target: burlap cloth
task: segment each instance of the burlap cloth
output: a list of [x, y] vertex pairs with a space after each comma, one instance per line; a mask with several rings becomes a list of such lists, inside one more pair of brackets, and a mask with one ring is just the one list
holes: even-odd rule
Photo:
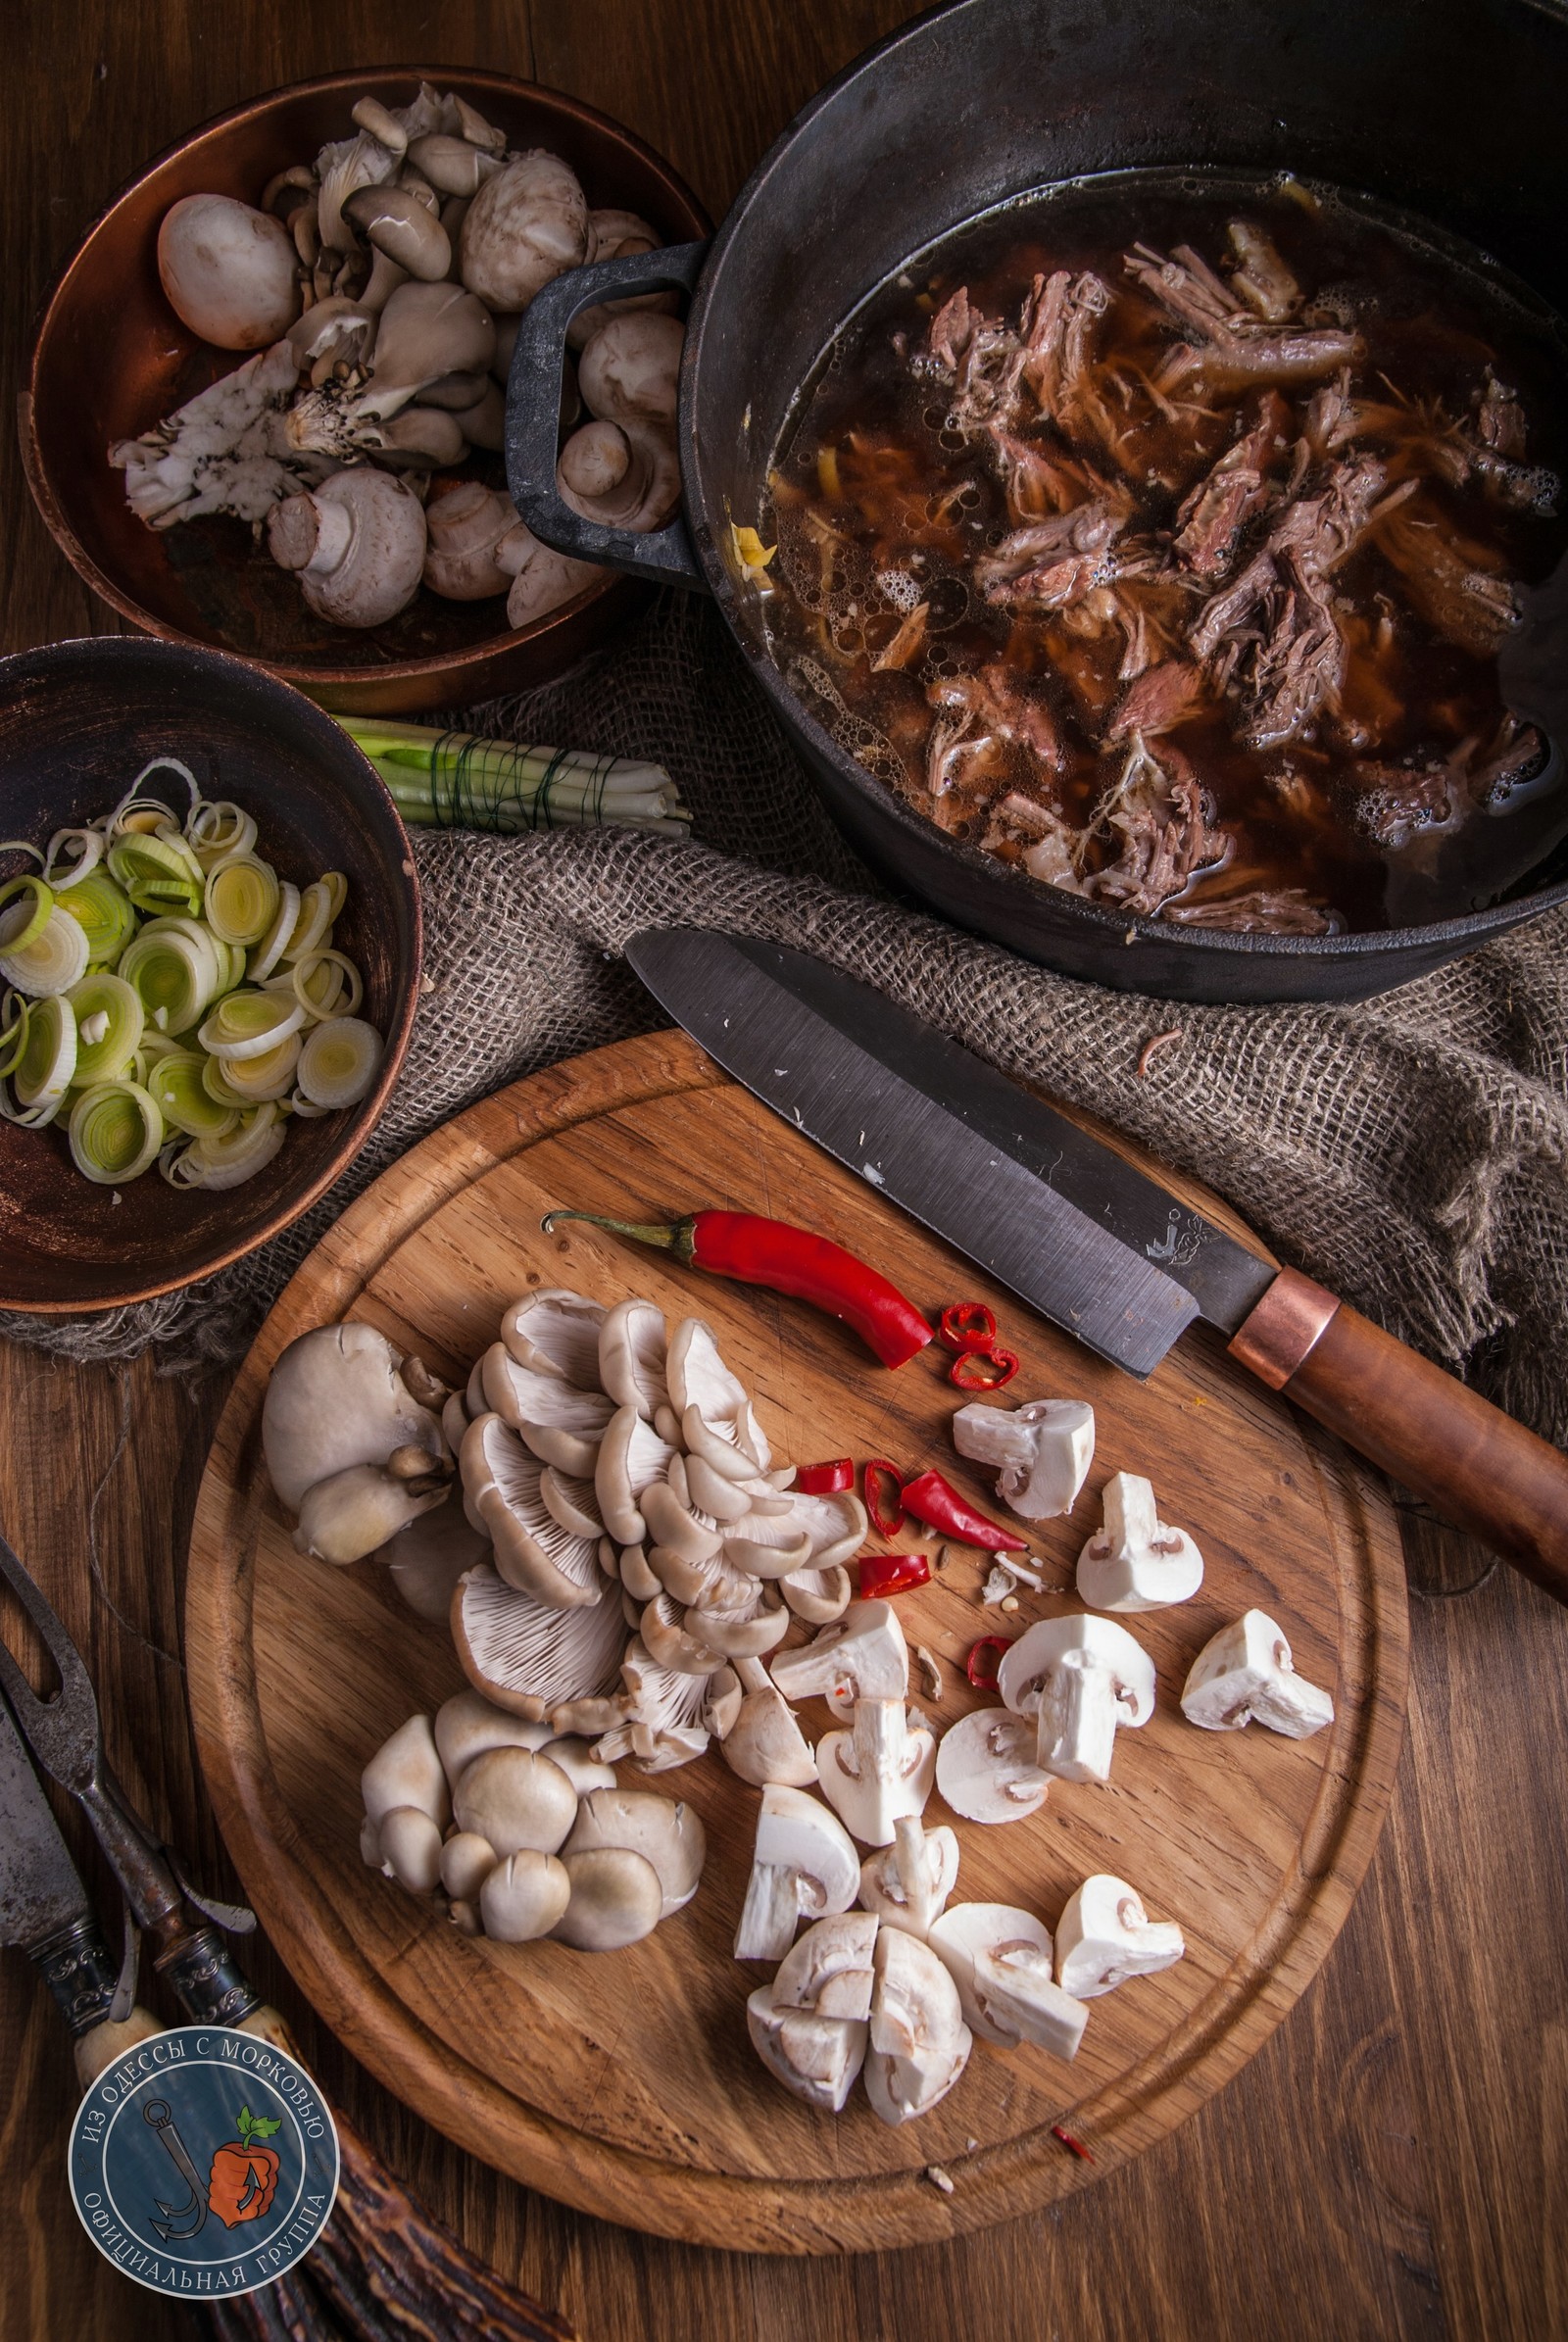
[[[225, 1361], [240, 1351], [290, 1273], [348, 1199], [425, 1133], [494, 1088], [544, 1065], [664, 1021], [618, 954], [627, 937], [650, 923], [697, 923], [755, 934], [816, 951], [897, 998], [999, 1067], [1101, 1114], [1225, 1195], [1282, 1255], [1563, 1443], [1568, 1429], [1568, 914], [1558, 911], [1435, 976], [1357, 1006], [1194, 1007], [1105, 992], [1045, 971], [888, 902], [832, 829], [710, 605], [673, 596], [656, 604], [632, 635], [558, 685], [467, 713], [476, 731], [661, 759], [680, 783], [695, 816], [693, 845], [627, 831], [561, 831], [503, 842], [463, 832], [416, 835], [428, 977], [403, 1076], [369, 1147], [330, 1195], [270, 1244], [213, 1280], [148, 1304], [74, 1321], [0, 1315], [0, 1333], [83, 1359], [123, 1360], [156, 1343], [169, 1366]], [[1178, 1025], [1183, 1035], [1135, 1072], [1145, 1040]], [[707, 1200], [696, 1165], [690, 1203]]]

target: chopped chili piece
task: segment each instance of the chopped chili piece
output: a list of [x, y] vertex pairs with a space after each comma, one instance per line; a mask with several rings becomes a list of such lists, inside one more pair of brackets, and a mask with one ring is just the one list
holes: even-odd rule
[[1017, 1353], [995, 1346], [986, 1349], [974, 1348], [960, 1352], [953, 1361], [948, 1378], [951, 1384], [961, 1391], [988, 1391], [1000, 1389], [1012, 1380], [1018, 1371], [1020, 1362]]
[[793, 1485], [801, 1493], [817, 1494], [833, 1493], [853, 1489], [855, 1476], [853, 1458], [843, 1458], [799, 1468]]
[[930, 1582], [932, 1572], [924, 1554], [899, 1552], [885, 1555], [863, 1555], [858, 1562], [858, 1597], [866, 1600], [896, 1595]]
[[1075, 2137], [1059, 2125], [1052, 2125], [1052, 2134], [1077, 2157], [1087, 2163], [1094, 2164], [1097, 2160], [1089, 2150]]
[[933, 1340], [932, 1329], [920, 1312], [886, 1278], [847, 1250], [807, 1230], [758, 1215], [707, 1209], [673, 1223], [646, 1224], [564, 1210], [548, 1213], [542, 1224], [547, 1233], [562, 1221], [579, 1220], [670, 1252], [684, 1264], [800, 1298], [851, 1325], [886, 1366], [896, 1369]]
[[867, 1515], [878, 1534], [889, 1538], [895, 1536], [905, 1527], [905, 1508], [902, 1496], [902, 1477], [897, 1468], [884, 1459], [871, 1459], [863, 1466], [862, 1485]]
[[970, 1301], [950, 1304], [942, 1311], [939, 1323], [939, 1338], [947, 1347], [958, 1353], [991, 1347], [995, 1342], [998, 1330], [994, 1313], [983, 1303]]
[[[979, 1638], [970, 1650], [965, 1665], [965, 1671], [969, 1682], [976, 1689], [993, 1690], [997, 1687], [1000, 1658], [1009, 1647], [1009, 1637], [994, 1635]], [[995, 1652], [998, 1658], [988, 1664], [981, 1656], [989, 1652]]]
[[987, 1550], [1028, 1551], [1027, 1541], [981, 1514], [937, 1471], [930, 1470], [906, 1484], [902, 1492], [904, 1512], [950, 1537]]

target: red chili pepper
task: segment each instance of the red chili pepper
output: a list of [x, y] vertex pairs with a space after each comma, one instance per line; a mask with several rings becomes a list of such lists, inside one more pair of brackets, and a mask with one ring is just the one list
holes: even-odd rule
[[793, 1487], [802, 1493], [814, 1494], [834, 1493], [854, 1488], [854, 1459], [846, 1457], [837, 1460], [815, 1464], [798, 1469]]
[[933, 1340], [932, 1329], [920, 1312], [885, 1278], [849, 1251], [808, 1231], [757, 1215], [705, 1209], [672, 1224], [638, 1224], [582, 1212], [554, 1211], [541, 1223], [548, 1234], [560, 1221], [579, 1220], [671, 1252], [684, 1264], [803, 1299], [849, 1324], [888, 1368], [900, 1367]]
[[930, 1582], [931, 1572], [927, 1558], [922, 1554], [898, 1552], [884, 1555], [862, 1555], [858, 1565], [858, 1597], [866, 1600], [896, 1595]]
[[[976, 1689], [993, 1690], [997, 1688], [1000, 1658], [1009, 1647], [1009, 1637], [993, 1635], [981, 1638], [971, 1647], [964, 1667], [969, 1682]], [[981, 1663], [981, 1654], [994, 1650], [998, 1655], [998, 1662], [987, 1667]]]
[[1087, 2163], [1094, 2164], [1097, 2160], [1089, 2150], [1075, 2137], [1059, 2125], [1052, 2125], [1052, 2134], [1076, 2156]]
[[1001, 1347], [966, 1349], [954, 1359], [948, 1378], [951, 1384], [961, 1391], [994, 1391], [1011, 1381], [1018, 1371], [1020, 1362], [1017, 1354]]
[[947, 1347], [958, 1353], [988, 1348], [994, 1345], [998, 1330], [994, 1313], [983, 1303], [970, 1301], [950, 1304], [942, 1311], [939, 1322], [939, 1338]]
[[939, 1473], [931, 1469], [906, 1485], [901, 1494], [905, 1513], [955, 1538], [987, 1550], [1028, 1550], [1027, 1542], [971, 1507], [965, 1498]]
[[884, 1459], [870, 1459], [863, 1467], [862, 1483], [867, 1515], [878, 1534], [886, 1537], [893, 1537], [904, 1528], [906, 1515], [902, 1492], [902, 1476], [896, 1468]]

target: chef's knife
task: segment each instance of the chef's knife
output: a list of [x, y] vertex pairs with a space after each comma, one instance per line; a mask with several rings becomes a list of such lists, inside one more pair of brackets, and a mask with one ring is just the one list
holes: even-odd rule
[[648, 930], [631, 940], [626, 956], [649, 990], [712, 1057], [768, 1106], [1060, 1327], [1131, 1374], [1147, 1377], [1195, 1317], [1220, 1328], [1240, 1362], [1568, 1604], [1568, 1458], [1297, 1271], [1275, 1269], [1067, 1119], [875, 991], [808, 954], [706, 929]]

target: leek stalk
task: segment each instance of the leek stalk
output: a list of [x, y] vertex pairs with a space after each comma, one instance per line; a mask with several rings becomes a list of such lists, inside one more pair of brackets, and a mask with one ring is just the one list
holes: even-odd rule
[[462, 827], [507, 835], [554, 827], [626, 825], [668, 835], [687, 836], [691, 817], [666, 770], [656, 763], [594, 756], [551, 748], [486, 740], [473, 735], [341, 715], [335, 719], [358, 744], [384, 782], [406, 822], [432, 827]]

